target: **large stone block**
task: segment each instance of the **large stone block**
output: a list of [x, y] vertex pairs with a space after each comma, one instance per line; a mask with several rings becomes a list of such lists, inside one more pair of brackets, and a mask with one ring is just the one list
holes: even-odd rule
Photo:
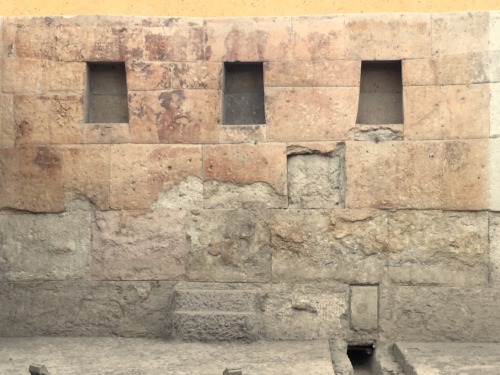
[[275, 17], [271, 18], [231, 18], [209, 19], [205, 20], [206, 33], [205, 52], [205, 56], [206, 60], [215, 61], [280, 61], [292, 59], [292, 23], [290, 18], [284, 17]]
[[114, 209], [145, 209], [156, 203], [158, 208], [199, 208], [202, 203], [202, 163], [201, 146], [188, 145], [184, 146], [178, 145], [167, 146], [159, 145], [116, 145], [111, 147], [110, 176], [110, 206]]
[[346, 208], [353, 208], [377, 207], [382, 208], [440, 208], [442, 204], [442, 171], [444, 148], [442, 144], [435, 142], [384, 142], [380, 143], [366, 142], [346, 142]]
[[172, 64], [172, 87], [175, 89], [196, 89], [217, 90], [221, 89], [222, 71], [223, 65], [219, 62], [179, 62]]
[[433, 55], [454, 55], [488, 51], [489, 44], [489, 18], [487, 12], [469, 12], [467, 13], [443, 14], [438, 14], [432, 15], [432, 51]]
[[90, 212], [80, 211], [74, 211], [61, 214], [0, 214], [0, 281], [9, 281], [57, 280], [89, 278], [90, 251], [90, 224], [91, 216]]
[[169, 300], [172, 290], [172, 283], [165, 282], [92, 282], [79, 280], [75, 281], [0, 283], [0, 304], [5, 307], [0, 310], [0, 336], [12, 337], [27, 336], [50, 336], [54, 335], [75, 336], [111, 336], [140, 337], [164, 337], [168, 318]]
[[130, 143], [131, 141], [130, 127], [128, 123], [91, 123], [87, 124], [83, 124], [82, 135], [82, 143], [87, 144], [95, 144]]
[[500, 83], [490, 84], [490, 137], [500, 137]]
[[16, 137], [14, 124], [13, 111], [13, 96], [11, 95], [0, 94], [0, 148], [7, 148], [14, 147]]
[[266, 103], [267, 139], [273, 141], [313, 141], [342, 140], [349, 139], [351, 130], [355, 127], [359, 93], [358, 87], [316, 88], [302, 88], [274, 87], [266, 89]]
[[73, 146], [62, 148], [61, 152], [63, 160], [63, 183], [65, 192], [70, 192], [78, 195], [82, 195], [91, 201], [99, 210], [105, 210], [109, 208], [110, 190], [109, 192], [110, 174], [110, 145], [90, 145], [88, 146]]
[[[374, 60], [397, 60], [413, 58], [420, 58], [430, 56], [431, 50], [431, 17], [427, 14], [409, 14], [367, 15], [358, 15], [346, 16], [345, 26], [347, 35], [347, 59]], [[341, 40], [339, 48], [343, 48], [343, 43]]]
[[16, 133], [16, 142], [22, 144], [38, 144], [43, 143], [47, 144], [68, 143], [81, 143], [82, 136], [83, 110], [83, 94], [57, 94], [53, 95], [14, 95], [14, 117]]
[[133, 61], [126, 64], [126, 78], [128, 91], [157, 90], [163, 90], [171, 88], [172, 84], [172, 66], [170, 63], [162, 62], [153, 62]]
[[379, 283], [383, 278], [385, 263], [384, 253], [387, 248], [387, 219], [384, 213], [367, 210], [275, 210], [271, 220], [272, 269], [273, 281], [278, 282], [339, 281], [349, 283]]
[[498, 342], [500, 333], [500, 322], [497, 318], [498, 314], [498, 301], [500, 297], [500, 288], [454, 288], [421, 286], [423, 287], [408, 286], [406, 287], [381, 287], [380, 306], [380, 332], [382, 339], [390, 341], [450, 341], [473, 342]]
[[374, 285], [365, 285], [361, 286], [357, 285], [350, 286], [350, 324], [351, 328], [357, 331], [377, 331], [378, 327], [378, 286]]
[[489, 138], [489, 111], [490, 107], [489, 90], [489, 85], [485, 84], [461, 85], [409, 87], [405, 87], [404, 91], [405, 139], [454, 139]]
[[[106, 22], [96, 22], [85, 27], [83, 31], [86, 35], [85, 45], [82, 52], [83, 58], [87, 61], [117, 61], [140, 60], [145, 58], [147, 44], [144, 39], [145, 28], [141, 26], [137, 26], [129, 23], [126, 18], [120, 19], [113, 21], [110, 17], [110, 21], [107, 25]], [[72, 37], [72, 33], [68, 33], [68, 37]], [[77, 39], [80, 36], [76, 35]]]
[[152, 212], [130, 211], [120, 211], [96, 212], [95, 219], [92, 229], [92, 275], [99, 279], [110, 280], [176, 280], [183, 277], [185, 272], [186, 246], [185, 221], [186, 215], [185, 211], [175, 211], [157, 210]]
[[188, 279], [192, 281], [223, 282], [266, 282], [270, 280], [271, 264], [271, 253], [268, 224], [269, 214], [267, 210], [257, 211], [206, 210], [202, 211], [193, 211], [189, 219], [187, 233], [189, 242], [188, 261], [186, 266]]
[[204, 193], [205, 208], [245, 208], [254, 207], [277, 208], [285, 207], [287, 203], [286, 158], [286, 146], [281, 144], [244, 144], [236, 145], [208, 145], [203, 147]]
[[489, 257], [491, 269], [490, 280], [490, 284], [495, 287], [500, 287], [500, 216], [497, 214], [491, 214], [489, 221]]
[[485, 213], [446, 212], [436, 211], [409, 211], [405, 210], [392, 213], [388, 215], [389, 236], [387, 253], [388, 265], [388, 277], [393, 283], [460, 286], [481, 285], [486, 285], [488, 281], [489, 266], [488, 253], [488, 219]]
[[500, 41], [498, 37], [497, 37], [500, 33], [500, 11], [489, 11], [489, 47], [490, 51], [500, 51]]
[[500, 138], [496, 138], [494, 139], [490, 139], [489, 146], [489, 208], [495, 211], [500, 211]]
[[0, 149], [0, 207], [37, 212], [61, 212], [64, 208], [64, 195], [62, 179], [62, 157], [60, 151], [50, 147], [40, 146], [31, 148], [26, 147], [11, 149]]
[[268, 128], [264, 125], [229, 125], [225, 126], [219, 126], [219, 143], [244, 143], [246, 142], [250, 143], [263, 142], [266, 140], [266, 129]]

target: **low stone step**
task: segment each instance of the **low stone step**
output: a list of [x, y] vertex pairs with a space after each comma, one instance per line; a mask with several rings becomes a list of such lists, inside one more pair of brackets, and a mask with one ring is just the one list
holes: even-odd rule
[[223, 341], [240, 340], [253, 341], [258, 339], [258, 325], [257, 318], [255, 313], [232, 312], [224, 312], [207, 310], [202, 312], [184, 311], [174, 311], [172, 314], [172, 337], [192, 341]]
[[253, 290], [213, 290], [191, 289], [177, 289], [174, 295], [174, 310], [195, 311], [204, 311], [235, 312], [255, 312], [257, 301], [257, 291]]

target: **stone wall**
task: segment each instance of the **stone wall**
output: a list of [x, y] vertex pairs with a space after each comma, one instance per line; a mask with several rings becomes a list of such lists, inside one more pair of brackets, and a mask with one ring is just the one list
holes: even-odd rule
[[[339, 338], [354, 343], [370, 343], [378, 339], [499, 341], [500, 257], [500, 83], [500, 12], [452, 14], [408, 14], [278, 18], [208, 19], [120, 18], [97, 16], [1, 19], [0, 180], [0, 336], [61, 335], [106, 335], [172, 337], [192, 339], [298, 339]], [[228, 99], [235, 115], [253, 105], [243, 121], [252, 122], [252, 113], [264, 113], [265, 123], [223, 124], [222, 113]], [[254, 66], [231, 83], [224, 71], [246, 65], [234, 62], [252, 62]]]

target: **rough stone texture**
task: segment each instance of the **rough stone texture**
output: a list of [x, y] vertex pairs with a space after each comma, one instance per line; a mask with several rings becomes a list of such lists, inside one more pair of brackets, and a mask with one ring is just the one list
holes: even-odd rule
[[484, 84], [471, 85], [427, 86], [418, 87], [414, 86], [404, 88], [405, 139], [434, 139], [487, 138], [489, 134], [489, 86]]
[[285, 145], [279, 144], [242, 144], [240, 145], [211, 145], [203, 147], [204, 195], [204, 202], [205, 208], [246, 208], [253, 207], [280, 208], [286, 206], [287, 183], [286, 178], [286, 156]]
[[189, 63], [183, 62], [185, 63], [176, 63], [172, 65], [172, 87], [175, 89], [198, 89], [217, 90], [221, 89], [222, 69], [222, 64], [218, 62], [199, 62]]
[[271, 141], [314, 141], [343, 140], [348, 138], [349, 131], [354, 127], [359, 95], [359, 89], [355, 87], [317, 88], [310, 88], [272, 87], [266, 88], [267, 138]]
[[351, 328], [357, 331], [376, 331], [378, 328], [378, 286], [350, 286], [350, 324]]
[[487, 342], [499, 342], [500, 322], [492, 317], [497, 316], [500, 293], [499, 288], [460, 288], [403, 286], [405, 287], [389, 287], [381, 288], [380, 305], [380, 333], [383, 338], [393, 341], [409, 338], [416, 341], [430, 341]]
[[269, 238], [268, 219], [269, 215], [266, 210], [260, 211], [207, 210], [203, 211], [192, 211], [188, 222], [187, 235], [189, 244], [186, 271], [188, 279], [194, 281], [223, 282], [265, 282], [270, 280], [271, 272], [271, 246]]
[[355, 132], [354, 139], [357, 141], [371, 141], [376, 143], [380, 142], [389, 141], [394, 141], [403, 140], [403, 133], [404, 126], [399, 124], [400, 125], [361, 125], [356, 127]]
[[13, 96], [11, 95], [0, 94], [0, 148], [7, 148], [15, 146], [15, 140], [16, 136], [14, 128], [13, 107]]
[[494, 211], [500, 211], [500, 138], [498, 138], [489, 140], [489, 193], [489, 197], [490, 203], [489, 208]]
[[366, 142], [346, 142], [346, 208], [376, 207], [383, 208], [441, 208], [442, 185], [443, 145], [435, 142], [384, 142], [380, 143]]
[[227, 143], [262, 142], [266, 140], [266, 125], [229, 125], [227, 126], [220, 126], [219, 133], [219, 143]]
[[489, 219], [489, 241], [490, 239], [489, 248], [490, 271], [489, 280], [491, 285], [495, 287], [500, 287], [500, 217], [496, 214], [492, 214]]
[[62, 158], [60, 150], [49, 147], [42, 146], [30, 148], [26, 147], [7, 149], [0, 149], [0, 208], [9, 208], [37, 212], [61, 212], [64, 208], [64, 198], [62, 178]]
[[162, 192], [168, 191], [180, 186], [185, 181], [191, 182], [181, 189], [175, 201], [167, 202], [164, 198], [161, 206], [165, 208], [199, 208], [199, 204], [202, 200], [200, 187], [201, 183], [201, 147], [191, 145], [187, 146], [175, 145], [170, 146], [150, 145], [116, 145], [111, 147], [110, 199], [111, 209], [143, 209], [148, 208], [161, 197]]
[[57, 214], [38, 215], [32, 214], [19, 214], [15, 213], [0, 215], [0, 281], [6, 281], [59, 280], [89, 278], [90, 248], [90, 231], [91, 213], [83, 211], [74, 211], [57, 215]]
[[133, 61], [126, 64], [126, 71], [127, 87], [128, 91], [163, 90], [168, 89], [172, 87], [172, 64], [164, 62], [155, 62]]
[[82, 132], [82, 143], [90, 144], [123, 143], [127, 143], [131, 141], [130, 129], [128, 123], [109, 123], [105, 124], [84, 124]]
[[80, 280], [76, 281], [0, 283], [0, 303], [3, 307], [0, 311], [0, 336], [11, 337], [52, 335], [71, 336], [107, 336], [118, 335], [126, 337], [164, 337], [172, 284], [167, 282], [95, 282]]
[[255, 290], [241, 289], [191, 289], [190, 288], [176, 288], [174, 296], [174, 307], [176, 311], [217, 311], [222, 312], [226, 311], [235, 312], [255, 312], [257, 305], [257, 293]]
[[490, 137], [500, 137], [500, 82], [495, 84], [490, 84]]
[[500, 51], [500, 41], [497, 36], [499, 35], [500, 31], [500, 11], [490, 11], [489, 14], [489, 47], [490, 51]]
[[118, 369], [124, 369], [136, 375], [163, 374], [166, 370], [173, 374], [196, 374], [219, 375], [227, 368], [241, 368], [244, 374], [334, 375], [327, 340], [303, 341], [288, 341], [245, 343], [186, 343], [174, 341], [114, 338], [1, 338], [0, 343], [0, 372], [5, 373], [21, 374], [27, 371], [27, 364], [38, 358], [44, 363], [52, 374], [60, 374], [75, 375], [84, 373], [90, 375], [111, 375], [116, 373]]
[[175, 280], [185, 277], [186, 249], [185, 223], [186, 213], [182, 211], [170, 211], [160, 210], [154, 212], [122, 211], [96, 212], [92, 230], [92, 263], [91, 270], [94, 277], [105, 280]]
[[347, 324], [346, 317], [348, 306], [348, 292], [345, 286], [330, 286], [308, 285], [272, 284], [268, 293], [261, 305], [263, 317], [263, 331], [267, 340], [295, 340], [300, 338], [311, 340], [325, 339], [334, 336], [341, 336], [344, 332]]

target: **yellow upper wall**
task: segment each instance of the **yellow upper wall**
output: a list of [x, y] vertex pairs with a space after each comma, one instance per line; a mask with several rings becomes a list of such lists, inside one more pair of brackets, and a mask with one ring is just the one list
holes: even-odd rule
[[272, 16], [317, 14], [385, 12], [449, 12], [491, 10], [500, 10], [500, 0], [341, 0], [337, 1], [331, 0], [195, 0], [0, 0], [0, 15], [4, 16], [23, 15], [64, 15], [99, 14], [161, 16], [225, 17], [234, 16]]

